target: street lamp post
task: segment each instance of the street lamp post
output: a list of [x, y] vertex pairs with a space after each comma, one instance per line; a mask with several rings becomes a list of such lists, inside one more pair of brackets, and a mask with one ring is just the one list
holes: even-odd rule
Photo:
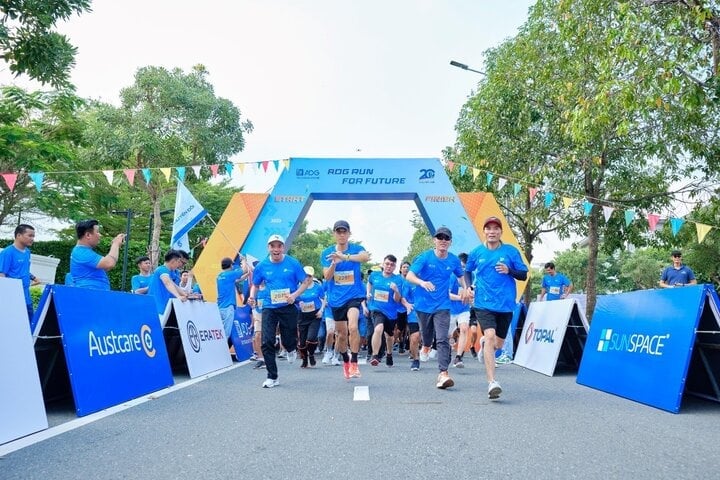
[[459, 68], [477, 73], [483, 75], [487, 75], [485, 72], [477, 70], [471, 68], [467, 65], [453, 60], [451, 60], [449, 65]]

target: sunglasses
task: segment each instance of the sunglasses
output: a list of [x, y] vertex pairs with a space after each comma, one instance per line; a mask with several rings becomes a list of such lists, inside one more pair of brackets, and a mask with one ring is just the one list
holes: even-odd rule
[[438, 236], [437, 234], [435, 238], [442, 241], [448, 241], [452, 239], [447, 235], [443, 234], [439, 234]]

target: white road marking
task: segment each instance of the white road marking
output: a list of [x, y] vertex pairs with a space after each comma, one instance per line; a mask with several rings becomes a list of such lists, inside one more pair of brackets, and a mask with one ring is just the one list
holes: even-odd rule
[[369, 386], [355, 386], [354, 388], [353, 401], [370, 401], [369, 392]]

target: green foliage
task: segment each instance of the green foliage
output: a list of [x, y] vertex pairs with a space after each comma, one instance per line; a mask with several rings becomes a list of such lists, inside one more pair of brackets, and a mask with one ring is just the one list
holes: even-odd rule
[[410, 222], [414, 229], [414, 232], [409, 245], [407, 254], [405, 256], [401, 261], [406, 261], [411, 262], [421, 253], [434, 247], [430, 232], [418, 211], [413, 210]]
[[90, 0], [59, 0], [47, 1], [25, 0], [1, 0], [0, 5], [0, 48], [3, 60], [9, 64], [10, 71], [16, 75], [24, 74], [43, 83], [50, 83], [54, 88], [70, 86], [69, 77], [73, 65], [76, 51], [65, 36], [53, 31], [57, 21], [69, 19], [72, 15], [90, 11]]

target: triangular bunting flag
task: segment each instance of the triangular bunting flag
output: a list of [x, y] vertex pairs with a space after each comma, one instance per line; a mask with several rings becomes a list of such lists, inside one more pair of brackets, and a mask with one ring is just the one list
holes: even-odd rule
[[109, 184], [112, 185], [114, 176], [114, 171], [112, 170], [103, 170], [102, 172], [106, 178]]
[[698, 238], [698, 243], [702, 243], [705, 237], [710, 231], [713, 228], [709, 225], [708, 225], [700, 223], [696, 223], [697, 234]]
[[546, 209], [549, 209], [556, 195], [552, 192], [546, 192], [545, 194], [544, 201], [544, 205]]
[[632, 221], [634, 220], [636, 213], [634, 210], [626, 210], [624, 214], [625, 216], [625, 222], [626, 226], [629, 226]]
[[216, 177], [218, 174], [219, 165], [215, 164], [213, 164], [209, 166], [209, 167], [211, 171], [212, 177]]
[[529, 198], [532, 203], [532, 201], [538, 192], [538, 188], [534, 187], [530, 187], [529, 190]]
[[613, 212], [614, 212], [614, 208], [609, 206], [603, 206], [603, 211], [606, 223], [607, 221], [608, 223], [610, 219]]
[[161, 173], [162, 172], [166, 179], [166, 181], [169, 181], [170, 179], [171, 172], [171, 168], [167, 167], [162, 167], [164, 168], [160, 168]]
[[589, 216], [591, 212], [593, 205], [592, 203], [586, 200], [585, 200], [583, 204], [584, 214], [585, 216]]
[[245, 164], [243, 163], [237, 163], [236, 166], [237, 166], [240, 173], [241, 174], [243, 174], [245, 169]]
[[504, 188], [507, 182], [507, 179], [500, 177], [498, 180], [498, 185], [497, 190], [500, 191]]
[[282, 161], [284, 166], [286, 170], [289, 170], [290, 166], [290, 159], [285, 159], [283, 160]]
[[460, 170], [460, 174], [462, 177], [466, 173], [468, 166], [466, 165], [461, 165]]
[[176, 167], [178, 178], [181, 182], [184, 182], [185, 181], [186, 171], [186, 167], [182, 166], [178, 167]]
[[149, 184], [151, 180], [152, 176], [152, 174], [149, 168], [144, 168], [140, 171], [142, 171], [145, 181]]
[[10, 191], [14, 191], [14, 189], [17, 179], [17, 174], [13, 173], [3, 173], [5, 174], [1, 174], [7, 185], [10, 190]]
[[685, 222], [685, 220], [681, 218], [670, 218], [671, 226], [671, 228], [673, 236], [676, 236], [682, 226]]
[[42, 185], [44, 177], [44, 172], [32, 172], [28, 174], [35, 184], [37, 191], [40, 192], [42, 188]]
[[521, 189], [521, 185], [518, 183], [514, 183], [513, 188], [513, 195], [516, 196], [518, 195]]
[[486, 186], [490, 186], [492, 182], [494, 176], [493, 173], [489, 172], [487, 172], [486, 175]]
[[136, 170], [134, 169], [125, 169], [124, 172], [129, 184], [132, 186], [134, 185], [134, 180], [136, 172]]
[[472, 170], [473, 181], [476, 181], [478, 176], [479, 176], [480, 172], [481, 171], [477, 168], [473, 167]]
[[451, 173], [455, 166], [455, 162], [449, 161], [447, 162], [447, 166], [449, 173], [450, 171]]
[[197, 165], [191, 167], [197, 179], [199, 179], [201, 178], [200, 169], [201, 171], [201, 166]]
[[569, 197], [563, 197], [562, 199], [563, 205], [565, 210], [569, 209], [573, 201], [573, 199]]
[[262, 168], [265, 173], [266, 173], [268, 169], [269, 163], [268, 161], [263, 161], [262, 163], [261, 161]]
[[648, 214], [648, 219], [649, 227], [651, 232], [654, 232], [656, 228], [660, 218], [661, 217], [657, 214]]
[[225, 172], [227, 175], [228, 176], [232, 176], [233, 168], [233, 163], [229, 162], [226, 162], [225, 165]]
[[276, 171], [279, 171], [279, 160], [274, 160], [273, 163], [274, 166]]

